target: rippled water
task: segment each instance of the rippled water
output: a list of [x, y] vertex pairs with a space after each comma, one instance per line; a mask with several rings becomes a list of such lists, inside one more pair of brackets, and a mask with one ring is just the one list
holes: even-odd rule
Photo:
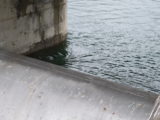
[[80, 71], [102, 77], [113, 81], [131, 85], [132, 86], [137, 87], [156, 92], [160, 92], [160, 0], [68, 0], [69, 3], [68, 8], [68, 21], [69, 33], [67, 43], [64, 43], [56, 48], [52, 48], [45, 50], [41, 51], [31, 55], [33, 57], [37, 58], [54, 63], [64, 66], [68, 68]]

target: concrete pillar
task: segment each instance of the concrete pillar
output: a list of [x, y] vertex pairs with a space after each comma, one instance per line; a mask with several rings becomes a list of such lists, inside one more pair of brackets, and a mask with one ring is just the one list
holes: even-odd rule
[[1, 48], [18, 53], [29, 53], [45, 48], [53, 46], [65, 40], [66, 38], [67, 33], [66, 6], [66, 1], [68, 0], [1, 0], [0, 3], [0, 48]]

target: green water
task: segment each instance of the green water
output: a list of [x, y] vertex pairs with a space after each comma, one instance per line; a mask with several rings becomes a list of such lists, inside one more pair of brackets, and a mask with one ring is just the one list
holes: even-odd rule
[[49, 48], [42, 50], [39, 51], [29, 55], [31, 57], [35, 58], [48, 62], [59, 65], [66, 67], [64, 66], [68, 63], [67, 62], [66, 56], [68, 55], [67, 50], [67, 43], [66, 41], [54, 47]]

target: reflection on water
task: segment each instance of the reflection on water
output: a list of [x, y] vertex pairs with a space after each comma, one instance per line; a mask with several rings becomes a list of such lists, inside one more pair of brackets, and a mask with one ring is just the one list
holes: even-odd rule
[[148, 90], [156, 92], [160, 92], [160, 1], [158, 0], [102, 0], [68, 0], [69, 3], [68, 10], [69, 31], [67, 43], [63, 44], [56, 48], [51, 48], [37, 53], [31, 56], [37, 58], [57, 64], [62, 65], [68, 68], [80, 71], [102, 77], [113, 81], [131, 85], [131, 86], [138, 87]]

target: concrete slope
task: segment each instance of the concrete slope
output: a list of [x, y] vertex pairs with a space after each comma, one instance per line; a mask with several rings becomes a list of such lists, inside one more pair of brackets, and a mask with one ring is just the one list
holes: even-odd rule
[[[145, 92], [114, 83], [109, 81], [88, 75], [70, 70], [54, 65], [22, 56], [9, 53], [5, 51], [1, 50], [0, 53], [0, 120], [148, 120], [150, 116], [151, 120], [158, 120], [158, 115], [155, 119], [155, 115], [159, 105], [159, 101], [154, 107], [155, 102], [159, 95], [149, 92]], [[153, 114], [151, 115], [151, 111]]]

